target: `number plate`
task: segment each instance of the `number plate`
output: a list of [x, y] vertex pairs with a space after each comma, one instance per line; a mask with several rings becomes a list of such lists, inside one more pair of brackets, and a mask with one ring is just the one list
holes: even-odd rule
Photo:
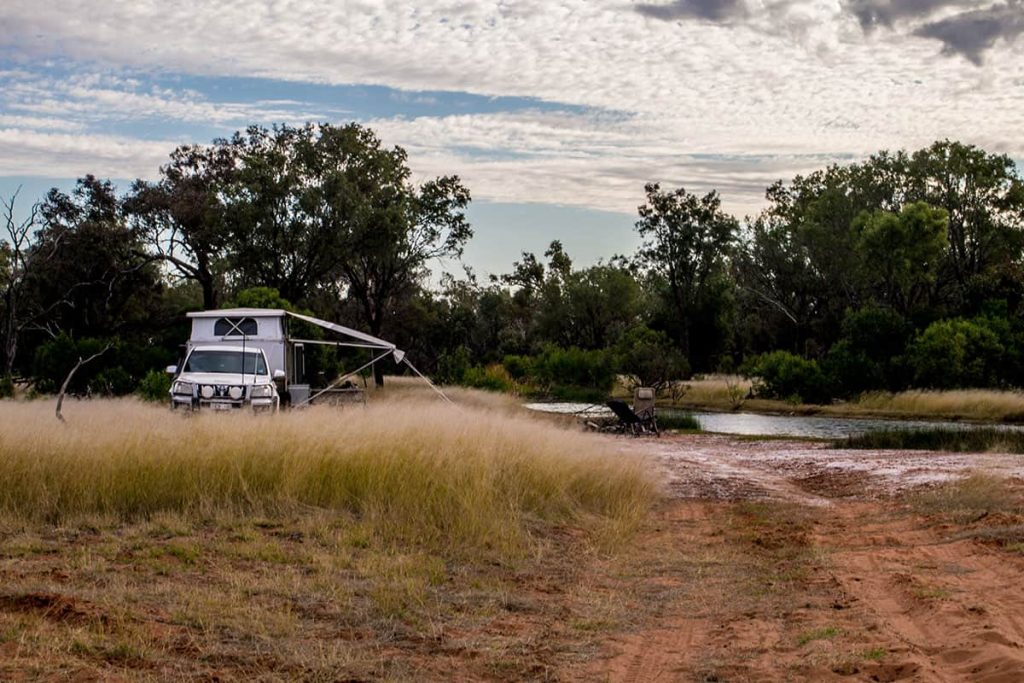
[[212, 409], [217, 410], [231, 410], [233, 406], [229, 403], [219, 402], [214, 402], [210, 404]]

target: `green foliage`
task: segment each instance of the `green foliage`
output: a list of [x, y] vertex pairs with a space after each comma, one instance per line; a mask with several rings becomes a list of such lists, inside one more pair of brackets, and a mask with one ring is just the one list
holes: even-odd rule
[[74, 376], [67, 390], [71, 395], [94, 395], [121, 396], [134, 392], [145, 375], [155, 368], [165, 367], [171, 358], [163, 349], [128, 343], [118, 339], [108, 340], [92, 338], [77, 340], [63, 334], [37, 347], [34, 354], [33, 371], [36, 391], [50, 393], [58, 391], [65, 378], [80, 358], [85, 359], [101, 351], [109, 345], [109, 349], [96, 359], [80, 368]]
[[[37, 347], [34, 358], [33, 373], [37, 390], [44, 393], [55, 392], [60, 388], [65, 378], [80, 358], [86, 358], [102, 350], [105, 345], [105, 341], [98, 339], [75, 340], [63, 334], [56, 338]], [[68, 391], [72, 394], [83, 394], [90, 390], [92, 381], [103, 366], [98, 361], [81, 368], [74, 377]]]
[[610, 391], [615, 381], [614, 365], [610, 353], [603, 350], [584, 350], [574, 347], [566, 349], [554, 346], [547, 346], [534, 360], [533, 380], [557, 397], [567, 397], [578, 394], [581, 388], [589, 396], [596, 393], [603, 395]]
[[142, 379], [137, 387], [136, 392], [143, 400], [155, 402], [167, 402], [171, 384], [171, 377], [165, 372], [161, 370], [150, 370]]
[[908, 353], [914, 376], [915, 385], [920, 387], [944, 389], [994, 386], [999, 384], [999, 369], [1004, 350], [996, 334], [986, 326], [975, 321], [953, 319], [936, 321], [927, 327], [913, 342]]
[[669, 412], [660, 411], [657, 415], [657, 422], [660, 429], [691, 431], [701, 431], [701, 426], [699, 420], [689, 413]]
[[295, 311], [293, 304], [282, 296], [276, 288], [263, 286], [257, 286], [245, 289], [237, 293], [227, 305], [233, 307], [280, 309], [290, 311]]
[[906, 313], [925, 303], [935, 284], [943, 253], [947, 246], [948, 216], [946, 210], [930, 206], [922, 201], [905, 205], [899, 213], [879, 211], [870, 214], [864, 213], [854, 222], [854, 229], [860, 232], [858, 250], [863, 262], [866, 284], [875, 294], [879, 302]]
[[758, 394], [767, 397], [800, 402], [823, 403], [829, 400], [830, 396], [828, 383], [824, 374], [816, 361], [806, 359], [785, 351], [774, 351], [750, 360], [743, 369], [745, 375], [757, 378], [758, 382], [755, 389]]
[[5, 398], [12, 398], [15, 394], [15, 385], [12, 377], [5, 375], [0, 377], [0, 399]]
[[[812, 400], [913, 387], [1024, 386], [1024, 184], [1010, 158], [947, 140], [914, 152], [881, 152], [860, 163], [831, 166], [767, 188], [768, 205], [742, 233], [714, 192], [700, 196], [650, 183], [635, 226], [643, 243], [637, 253], [579, 269], [556, 239], [541, 257], [525, 252], [508, 273], [480, 283], [469, 269], [464, 280], [445, 275], [439, 292], [428, 287], [432, 259], [458, 256], [472, 232], [465, 215], [470, 194], [453, 175], [414, 185], [404, 149], [386, 147], [371, 129], [355, 125], [248, 128], [228, 140], [176, 149], [156, 182], [138, 181], [125, 198], [107, 181], [83, 177], [72, 192], [50, 191], [19, 242], [17, 225], [0, 244], [0, 374], [30, 377], [40, 391], [55, 391], [73, 362], [107, 336], [121, 341], [77, 377], [71, 391], [118, 394], [133, 391], [151, 370], [173, 362], [188, 330], [182, 311], [225, 305], [293, 309], [360, 327], [396, 342], [417, 366], [442, 380], [558, 396], [602, 394], [618, 372], [640, 383], [655, 385], [716, 367], [725, 358], [764, 366], [762, 391], [787, 400]], [[366, 361], [363, 353], [310, 345], [306, 368], [315, 382]], [[322, 332], [293, 321], [292, 336], [321, 339]], [[779, 349], [818, 360], [809, 362], [765, 353]]]
[[615, 348], [615, 360], [618, 372], [632, 378], [632, 383], [637, 386], [648, 386], [659, 388], [672, 381], [686, 379], [690, 374], [690, 366], [686, 359], [672, 342], [666, 333], [652, 330], [646, 327], [636, 327], [625, 334]]
[[874, 306], [870, 306], [854, 311], [848, 311], [843, 323], [843, 336], [829, 351], [823, 361], [823, 370], [830, 381], [834, 395], [848, 397], [870, 390], [882, 389], [897, 390], [904, 388], [907, 382], [904, 354], [912, 331], [906, 320], [893, 309]]
[[876, 430], [837, 441], [834, 445], [839, 448], [867, 449], [872, 450], [881, 449], [946, 451], [951, 452], [973, 452], [977, 453], [993, 451], [1013, 453], [1024, 453], [1024, 432], [995, 428], [973, 428], [969, 427], [957, 428], [937, 427], [924, 429], [906, 429]]
[[769, 206], [752, 221], [750, 234], [733, 267], [742, 296], [743, 334], [754, 350], [828, 348], [840, 339], [840, 324], [847, 310], [873, 304], [894, 308], [920, 324], [943, 318], [975, 316], [978, 302], [1013, 291], [1018, 305], [1022, 287], [1011, 263], [1019, 263], [1024, 235], [1024, 191], [1017, 167], [1008, 156], [991, 154], [975, 147], [946, 140], [915, 152], [878, 153], [862, 163], [829, 167], [768, 188]]
[[467, 368], [463, 374], [460, 383], [465, 386], [496, 391], [508, 392], [513, 390], [515, 385], [508, 373], [500, 364], [491, 364], [485, 367], [475, 366]]
[[465, 346], [460, 346], [444, 354], [439, 358], [438, 367], [435, 377], [439, 382], [447, 384], [457, 384], [462, 382], [471, 365], [470, 353]]
[[645, 185], [647, 202], [639, 208], [639, 219], [635, 226], [643, 241], [638, 257], [641, 264], [647, 269], [652, 282], [659, 284], [658, 293], [669, 314], [666, 318], [673, 323], [674, 336], [684, 356], [689, 357], [697, 345], [697, 339], [704, 341], [706, 365], [725, 348], [725, 338], [707, 340], [711, 335], [723, 335], [723, 325], [715, 324], [729, 307], [729, 297], [722, 295], [732, 286], [726, 272], [728, 257], [738, 240], [739, 224], [735, 218], [722, 211], [720, 198], [715, 191], [699, 197], [679, 188], [673, 191], [662, 191], [657, 183]]
[[527, 379], [533, 375], [534, 371], [534, 361], [530, 356], [516, 355], [506, 355], [503, 360], [502, 363], [511, 378], [517, 381], [522, 381]]

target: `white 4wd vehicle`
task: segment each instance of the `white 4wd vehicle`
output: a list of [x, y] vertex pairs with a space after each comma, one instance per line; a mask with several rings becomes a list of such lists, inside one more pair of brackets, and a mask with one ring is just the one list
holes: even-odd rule
[[166, 369], [173, 377], [170, 395], [172, 409], [195, 409], [232, 410], [248, 406], [257, 411], [277, 411], [280, 401], [275, 382], [284, 378], [284, 373], [279, 370], [272, 373], [265, 353], [261, 348], [218, 344], [214, 345], [195, 345], [191, 347], [182, 367], [171, 366]]

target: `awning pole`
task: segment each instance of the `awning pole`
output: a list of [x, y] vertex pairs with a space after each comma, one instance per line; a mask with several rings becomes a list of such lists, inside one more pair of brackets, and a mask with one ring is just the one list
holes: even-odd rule
[[453, 401], [448, 397], [424, 375], [414, 366], [410, 363], [406, 357], [402, 360], [406, 364], [421, 378], [439, 395], [448, 403], [453, 404]]
[[356, 375], [364, 369], [383, 359], [394, 351], [389, 349], [389, 350], [355, 370], [339, 378], [332, 384], [308, 398], [305, 401], [293, 407], [300, 407], [312, 402], [312, 400], [329, 391], [350, 377]]

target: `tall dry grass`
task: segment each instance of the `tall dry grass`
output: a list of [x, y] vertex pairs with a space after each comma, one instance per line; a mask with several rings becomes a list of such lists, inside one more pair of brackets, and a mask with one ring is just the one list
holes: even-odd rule
[[1024, 422], [1024, 392], [992, 389], [935, 390], [909, 390], [897, 393], [885, 392], [869, 392], [852, 401], [823, 405], [804, 404], [796, 406], [784, 401], [758, 398], [746, 399], [751, 386], [750, 381], [736, 376], [720, 375], [708, 375], [682, 383], [685, 390], [676, 403], [683, 406], [723, 410], [734, 410], [740, 407], [752, 411], [817, 413], [852, 416], [914, 417], [1014, 422]]
[[1024, 393], [1017, 391], [1008, 391], [983, 389], [941, 391], [913, 390], [893, 394], [884, 392], [864, 394], [855, 404], [857, 408], [878, 411], [911, 415], [962, 417], [970, 419], [1004, 421], [1024, 421]]
[[57, 423], [49, 402], [0, 402], [0, 512], [25, 520], [58, 521], [81, 515], [108, 515], [130, 520], [165, 512], [205, 515], [224, 513], [269, 514], [310, 507], [352, 513], [384, 537], [471, 548], [520, 548], [534, 523], [592, 525], [611, 535], [636, 523], [656, 496], [656, 484], [645, 473], [642, 461], [614, 456], [601, 440], [493, 409], [453, 406], [410, 396], [366, 407], [317, 408], [272, 416], [203, 414], [187, 417], [130, 400], [77, 402], [65, 407], [68, 425]]

